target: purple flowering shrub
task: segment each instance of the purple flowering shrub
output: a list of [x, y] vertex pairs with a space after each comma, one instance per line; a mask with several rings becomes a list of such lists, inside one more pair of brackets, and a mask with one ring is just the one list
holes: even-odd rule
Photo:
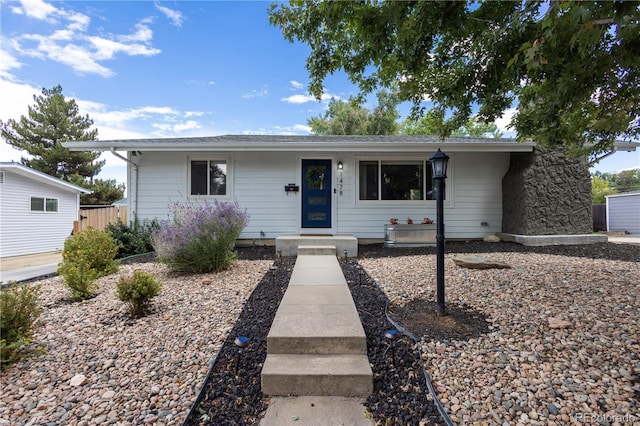
[[224, 270], [231, 265], [236, 256], [233, 250], [235, 241], [249, 222], [249, 217], [245, 210], [241, 209], [237, 202], [221, 202], [215, 199], [213, 204], [205, 201], [199, 204], [188, 202], [182, 203], [178, 202], [169, 206], [171, 219], [162, 222], [159, 227], [152, 232], [152, 243], [160, 261], [166, 264], [174, 271], [180, 271], [201, 273]]

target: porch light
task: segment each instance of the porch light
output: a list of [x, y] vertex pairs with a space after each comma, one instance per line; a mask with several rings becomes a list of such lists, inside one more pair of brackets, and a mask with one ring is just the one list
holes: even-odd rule
[[338, 170], [343, 170], [343, 163], [340, 161], [339, 161], [337, 166]]
[[436, 200], [436, 212], [437, 216], [436, 223], [436, 255], [437, 259], [436, 278], [437, 287], [436, 291], [437, 315], [442, 316], [446, 315], [445, 304], [444, 258], [444, 215], [443, 211], [444, 189], [444, 179], [446, 179], [446, 174], [449, 157], [439, 149], [430, 159], [432, 166], [432, 177], [435, 184]]
[[430, 160], [432, 167], [432, 178], [435, 179], [443, 178], [447, 178], [447, 175], [446, 175], [449, 157], [445, 154], [439, 149], [438, 149], [436, 153], [430, 158]]

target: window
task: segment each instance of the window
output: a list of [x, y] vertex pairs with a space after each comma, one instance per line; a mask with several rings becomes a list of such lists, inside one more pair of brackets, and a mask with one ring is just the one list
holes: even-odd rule
[[35, 197], [31, 197], [30, 202], [30, 210], [38, 212], [58, 212], [58, 199], [52, 198]]
[[197, 161], [191, 161], [190, 166], [190, 195], [202, 195], [223, 196], [227, 195], [227, 160], [199, 160]]
[[427, 161], [403, 160], [368, 160], [359, 162], [358, 172], [359, 200], [407, 200], [411, 201], [434, 200], [435, 196], [431, 174], [431, 164]]

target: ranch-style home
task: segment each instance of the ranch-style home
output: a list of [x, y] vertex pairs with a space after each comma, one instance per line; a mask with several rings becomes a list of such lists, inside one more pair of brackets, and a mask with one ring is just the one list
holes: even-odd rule
[[32, 266], [44, 263], [54, 263], [63, 249], [65, 240], [73, 232], [73, 223], [77, 220], [81, 193], [90, 193], [91, 191], [35, 170], [18, 163], [0, 162], [0, 271], [20, 267]]
[[439, 148], [450, 157], [445, 190], [444, 213], [447, 239], [480, 239], [490, 234], [503, 233], [509, 235], [591, 234], [591, 195], [589, 170], [583, 160], [536, 148], [534, 143], [519, 143], [514, 139], [454, 137], [443, 140], [429, 136], [314, 136], [227, 135], [208, 137], [71, 142], [64, 145], [73, 150], [110, 151], [128, 163], [128, 211], [140, 219], [167, 218], [169, 203], [186, 200], [235, 200], [249, 212], [250, 222], [240, 237], [251, 241], [271, 240], [288, 235], [348, 235], [360, 240], [383, 240], [384, 226], [394, 216], [401, 225], [411, 218], [416, 225], [426, 218], [435, 219], [436, 209], [429, 159]]

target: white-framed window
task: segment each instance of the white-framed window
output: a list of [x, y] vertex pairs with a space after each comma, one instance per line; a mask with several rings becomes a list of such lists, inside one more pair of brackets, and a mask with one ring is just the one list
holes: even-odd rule
[[360, 159], [358, 163], [358, 201], [418, 201], [435, 200], [435, 194], [431, 172], [431, 166], [429, 160], [405, 159]]
[[35, 212], [58, 212], [58, 198], [38, 197], [30, 197], [30, 211]]
[[217, 159], [189, 159], [189, 191], [190, 195], [199, 196], [212, 196], [225, 197], [229, 195], [228, 181], [229, 171], [229, 161], [225, 158]]

